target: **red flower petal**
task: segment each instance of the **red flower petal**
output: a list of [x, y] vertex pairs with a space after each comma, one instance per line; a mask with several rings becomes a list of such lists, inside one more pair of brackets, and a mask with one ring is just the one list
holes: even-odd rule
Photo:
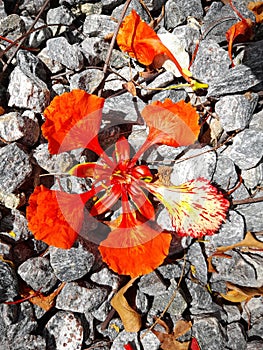
[[[119, 274], [130, 275], [132, 278], [141, 275], [149, 273], [162, 264], [169, 251], [171, 239], [171, 235], [166, 233], [162, 233], [154, 230], [147, 224], [137, 220], [134, 213], [127, 213], [122, 216], [123, 220], [120, 226], [124, 226], [115, 229], [109, 234], [107, 238], [100, 243], [99, 249], [103, 259], [111, 269]], [[124, 225], [125, 222], [126, 227]]]
[[161, 41], [159, 37], [151, 27], [143, 21], [141, 19], [139, 15], [133, 9], [130, 14], [126, 16], [121, 26], [117, 36], [117, 42], [121, 50], [128, 53], [131, 57], [136, 59], [139, 62], [146, 65], [154, 64], [155, 68], [160, 68], [167, 59], [169, 59], [173, 61], [177, 67], [182, 76], [189, 82], [189, 78], [184, 74], [180, 65], [176, 59], [173, 55]]
[[99, 215], [109, 210], [118, 200], [121, 196], [122, 190], [122, 185], [118, 184], [114, 184], [111, 188], [109, 188], [106, 192], [94, 205], [90, 211], [90, 214], [94, 216]]
[[110, 177], [111, 173], [111, 172], [110, 168], [106, 165], [96, 164], [98, 163], [89, 162], [91, 163], [83, 163], [76, 165], [72, 168], [70, 169], [69, 174], [73, 176], [86, 178], [89, 177], [95, 179], [103, 177]]
[[133, 159], [136, 161], [145, 150], [154, 144], [163, 144], [175, 147], [190, 145], [196, 141], [200, 131], [200, 127], [198, 123], [199, 116], [194, 107], [189, 103], [184, 102], [183, 100], [176, 103], [173, 103], [170, 99], [166, 99], [164, 102], [156, 101], [144, 108], [141, 114], [149, 128], [149, 134], [146, 140]]
[[74, 194], [68, 194], [63, 192], [50, 190], [41, 185], [41, 186], [36, 187], [29, 199], [29, 205], [26, 211], [29, 229], [31, 230], [37, 240], [41, 240], [48, 244], [61, 248], [70, 248], [75, 241], [82, 226], [84, 215], [84, 206], [86, 201], [94, 195], [93, 190], [82, 195]]
[[217, 188], [213, 186], [205, 179], [200, 178], [195, 180], [190, 181], [179, 186], [168, 186], [166, 187], [159, 184], [145, 184], [145, 187], [157, 197], [164, 205], [172, 216], [172, 222], [178, 234], [182, 236], [191, 236], [197, 238], [207, 235], [212, 235], [217, 232], [221, 224], [225, 219], [229, 207], [229, 203], [222, 193], [218, 192]]
[[49, 150], [51, 154], [55, 154], [82, 147], [91, 149], [92, 150], [99, 154], [102, 152], [101, 148], [98, 143], [97, 137], [101, 122], [102, 110], [104, 103], [104, 99], [87, 93], [82, 90], [74, 90], [55, 97], [49, 106], [44, 111], [45, 122], [42, 126], [42, 130], [44, 137], [48, 139], [49, 145]]
[[128, 193], [130, 197], [130, 198], [140, 213], [146, 218], [150, 220], [154, 220], [155, 218], [155, 211], [153, 206], [151, 202], [141, 187], [137, 185], [135, 181], [133, 181], [131, 185], [128, 188]]

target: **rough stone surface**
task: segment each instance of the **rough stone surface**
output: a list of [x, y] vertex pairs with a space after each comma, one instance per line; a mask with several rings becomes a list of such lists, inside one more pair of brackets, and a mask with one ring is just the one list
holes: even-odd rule
[[79, 279], [80, 278], [88, 273], [92, 267], [94, 263], [94, 258], [93, 254], [88, 251], [79, 243], [77, 243], [77, 248], [73, 247], [70, 249], [63, 249], [52, 247], [50, 247], [50, 262], [56, 276], [62, 281], [67, 281], [67, 282]]
[[47, 106], [50, 101], [50, 94], [49, 90], [44, 82], [38, 78], [32, 79], [23, 73], [19, 66], [15, 67], [10, 76], [10, 82], [8, 86], [8, 90], [10, 97], [8, 103], [10, 107], [16, 106], [16, 107], [33, 109], [32, 110], [38, 112], [43, 112], [44, 108]]
[[243, 327], [238, 323], [234, 322], [227, 326], [227, 337], [228, 335], [227, 347], [234, 350], [246, 350], [247, 348], [246, 340], [245, 337], [244, 332], [245, 334]]
[[207, 264], [203, 254], [199, 243], [195, 243], [189, 247], [187, 255], [189, 261], [194, 268], [193, 276], [199, 280], [203, 285], [207, 284]]
[[54, 36], [56, 33], [60, 33], [64, 31], [63, 25], [67, 25], [67, 26], [71, 25], [74, 20], [74, 17], [72, 13], [67, 7], [62, 5], [62, 6], [57, 7], [52, 9], [51, 7], [47, 13], [47, 19], [46, 17], [47, 24], [59, 24], [63, 26], [59, 27], [57, 26], [52, 26], [50, 27]]
[[157, 273], [153, 272], [151, 273], [146, 275], [142, 277], [138, 285], [141, 292], [142, 292], [148, 295], [160, 295], [165, 292], [167, 288], [166, 287], [165, 285], [156, 274]]
[[41, 292], [45, 293], [50, 291], [55, 285], [57, 281], [57, 279], [53, 272], [53, 271], [47, 258], [41, 257], [37, 257], [29, 259], [19, 266], [18, 273], [23, 280], [31, 287], [36, 291], [41, 288]]
[[0, 190], [8, 193], [12, 192], [20, 186], [32, 172], [32, 168], [29, 162], [29, 156], [15, 143], [3, 147], [0, 150]]
[[236, 185], [238, 178], [235, 168], [234, 162], [231, 159], [220, 154], [218, 154], [217, 157], [216, 168], [212, 178], [213, 182], [217, 184], [221, 188], [227, 191], [228, 190], [232, 188]]
[[48, 150], [48, 144], [40, 144], [35, 150], [33, 154], [34, 158], [35, 158], [38, 165], [47, 171], [51, 173], [64, 173], [70, 169], [73, 165], [73, 158], [69, 153], [65, 152], [55, 155], [51, 155]]
[[146, 88], [141, 91], [142, 96], [144, 96], [152, 94], [154, 91], [154, 89], [157, 89], [165, 87], [171, 84], [174, 80], [174, 73], [173, 73], [169, 71], [165, 71], [165, 72], [157, 76], [154, 80], [154, 81], [148, 84], [143, 83], [142, 86]]
[[81, 323], [79, 318], [70, 312], [59, 311], [50, 319], [46, 325], [45, 330], [45, 336], [48, 348], [71, 350], [80, 350], [82, 346], [83, 338], [83, 327]]
[[15, 241], [21, 241], [29, 239], [32, 235], [28, 228], [28, 224], [25, 215], [18, 210], [14, 209], [12, 209], [10, 214], [5, 216], [0, 222], [0, 229], [2, 232], [2, 234], [5, 234], [10, 238]]
[[238, 95], [226, 96], [222, 97], [216, 104], [215, 111], [218, 115], [221, 123], [223, 127], [226, 132], [243, 129], [248, 126], [248, 124], [251, 118], [258, 101], [258, 95], [255, 93], [247, 93], [243, 95]]
[[104, 76], [104, 74], [101, 70], [97, 69], [89, 69], [73, 75], [70, 80], [70, 88], [71, 90], [76, 89], [81, 89], [91, 94], [97, 89], [102, 80]]
[[226, 336], [225, 332], [223, 328], [215, 317], [209, 317], [201, 318], [201, 317], [194, 320], [193, 328], [193, 336], [197, 339], [199, 346], [200, 344], [201, 349], [212, 350], [216, 349], [221, 350], [226, 350]]
[[91, 36], [98, 37], [103, 37], [108, 34], [109, 34], [115, 30], [117, 24], [113, 20], [110, 16], [94, 14], [93, 14], [86, 16], [86, 18], [83, 27], [83, 33], [88, 36], [93, 37]]
[[49, 57], [53, 60], [59, 62], [63, 65], [69, 69], [76, 70], [80, 70], [83, 66], [83, 57], [77, 44], [72, 45], [68, 42], [66, 38], [62, 37], [57, 37], [59, 38], [52, 38], [47, 41], [47, 45], [48, 53]]
[[3, 301], [11, 300], [13, 298], [18, 294], [18, 283], [14, 270], [6, 263], [2, 261], [0, 261], [0, 292], [1, 290], [0, 296], [0, 300]]
[[228, 157], [241, 169], [247, 170], [254, 167], [258, 164], [262, 157], [263, 153], [263, 132], [257, 131], [252, 129], [250, 130], [246, 129], [237, 134], [233, 140], [233, 144], [228, 147], [222, 154]]
[[246, 170], [242, 170], [241, 175], [245, 185], [248, 189], [255, 189], [259, 184], [259, 187], [262, 183], [263, 177], [263, 165], [261, 162], [259, 165], [253, 168]]
[[106, 296], [106, 290], [104, 289], [93, 287], [84, 287], [80, 286], [75, 282], [70, 282], [72, 283], [67, 283], [56, 299], [56, 307], [59, 309], [75, 312], [81, 313], [85, 313], [90, 312], [96, 309], [101, 305], [104, 300]]
[[206, 146], [199, 149], [192, 149], [187, 152], [181, 157], [179, 161], [174, 164], [172, 173], [171, 174], [171, 182], [175, 185], [179, 185], [183, 183], [197, 178], [202, 177], [208, 180], [212, 178], [215, 168], [216, 155], [214, 151], [206, 153], [207, 151], [212, 150], [210, 146]]

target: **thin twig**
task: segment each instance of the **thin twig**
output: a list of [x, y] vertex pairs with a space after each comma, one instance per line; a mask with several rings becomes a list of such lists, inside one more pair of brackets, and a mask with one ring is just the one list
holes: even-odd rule
[[[116, 28], [113, 35], [105, 61], [103, 68], [104, 78], [103, 84], [104, 84], [105, 78], [105, 76], [107, 72], [111, 57], [112, 53], [115, 43], [118, 33], [124, 17], [128, 8], [130, 4], [131, 0], [127, 0], [125, 4]], [[101, 96], [102, 91], [102, 87], [98, 92], [98, 96]]]
[[253, 198], [251, 197], [239, 200], [236, 200], [232, 201], [232, 203], [234, 206], [237, 205], [247, 204], [251, 203], [255, 203], [263, 201], [263, 196], [255, 198]]
[[[4, 73], [8, 66], [11, 62], [24, 42], [26, 38], [26, 35], [24, 38], [23, 37], [19, 43], [18, 43], [16, 48], [14, 52], [8, 60], [6, 64], [4, 66], [2, 72]], [[35, 25], [44, 11], [45, 9], [48, 5], [50, 1], [48, 0], [46, 0], [38, 14], [33, 22], [29, 28], [28, 31], [29, 32], [33, 29]]]

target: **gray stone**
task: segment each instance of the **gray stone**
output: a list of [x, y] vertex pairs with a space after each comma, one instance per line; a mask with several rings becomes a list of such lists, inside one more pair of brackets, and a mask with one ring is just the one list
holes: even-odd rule
[[92, 36], [96, 37], [100, 37], [104, 38], [104, 36], [113, 32], [114, 32], [115, 28], [116, 28], [117, 24], [110, 16], [98, 14], [92, 14], [86, 16], [83, 27], [83, 34], [92, 37]]
[[79, 318], [71, 312], [67, 312], [59, 311], [49, 320], [45, 327], [44, 332], [48, 349], [79, 350], [82, 348], [83, 338], [83, 334], [84, 332], [83, 327]]
[[0, 0], [0, 20], [6, 17], [7, 15], [5, 11], [4, 3], [3, 0]]
[[74, 74], [70, 79], [70, 88], [71, 90], [76, 89], [81, 89], [91, 94], [97, 89], [99, 85], [102, 81], [104, 77], [104, 72], [103, 74], [102, 70], [96, 69], [88, 69], [80, 73]]
[[3, 261], [0, 261], [0, 302], [10, 300], [15, 297], [18, 293], [18, 282], [15, 273], [13, 269], [10, 265]]
[[142, 276], [138, 284], [139, 290], [144, 293], [148, 295], [154, 296], [163, 294], [166, 290], [167, 288], [163, 282], [158, 276], [155, 272], [153, 272], [146, 275]]
[[165, 5], [165, 28], [168, 30], [173, 29], [177, 26], [185, 22], [188, 16], [193, 16], [196, 18], [201, 19], [203, 15], [203, 10], [202, 6], [201, 1], [197, 0], [193, 0], [186, 2], [182, 1], [168, 0]]
[[[171, 182], [175, 185], [179, 185], [186, 182], [197, 178], [202, 177], [210, 181], [215, 171], [216, 163], [216, 155], [210, 146], [206, 146], [199, 149], [191, 149], [188, 151], [174, 164], [172, 173], [171, 174]], [[206, 152], [211, 151], [212, 152]]]
[[[54, 8], [49, 9], [47, 13], [46, 19], [47, 25], [52, 24], [50, 27], [52, 31], [54, 36], [63, 32], [68, 29], [68, 25], [69, 26], [73, 23], [74, 19], [74, 15], [72, 13], [67, 7], [62, 5]], [[53, 24], [58, 24], [60, 25], [58, 26], [53, 26]], [[67, 26], [62, 26], [65, 25]]]
[[55, 285], [57, 281], [57, 279], [51, 267], [48, 259], [43, 257], [32, 258], [27, 260], [22, 264], [18, 268], [18, 273], [23, 280], [33, 289], [37, 291], [41, 288], [41, 292], [45, 293], [50, 291]]
[[[226, 69], [227, 61], [224, 69], [218, 71], [217, 73], [209, 83], [208, 93], [207, 97], [219, 97], [223, 95], [243, 92], [247, 91], [251, 88], [256, 86], [262, 82], [262, 78], [251, 68], [244, 64], [236, 65], [234, 68]], [[203, 69], [207, 69], [207, 65], [203, 62]], [[219, 56], [220, 63], [222, 59], [223, 52]], [[230, 59], [226, 56], [225, 60]], [[199, 66], [202, 62], [198, 62]], [[227, 56], [226, 52], [223, 54]], [[194, 62], [197, 64], [197, 61]]]
[[101, 1], [103, 10], [107, 12], [111, 11], [118, 6], [124, 1], [120, 0], [113, 0], [115, 1], [109, 0], [103, 0]]
[[153, 95], [152, 100], [153, 101], [159, 101], [164, 102], [164, 100], [168, 98], [172, 100], [175, 103], [180, 101], [181, 100], [186, 100], [187, 96], [187, 92], [184, 90], [179, 90], [173, 89], [175, 90], [167, 90], [159, 92]]
[[111, 121], [111, 125], [127, 124], [131, 123], [141, 121], [141, 114], [140, 114], [142, 110], [146, 105], [143, 101], [136, 97], [133, 97], [130, 93], [126, 93], [121, 95], [106, 99], [103, 109], [103, 119]]
[[238, 323], [235, 322], [228, 325], [227, 326], [227, 335], [228, 339], [226, 347], [232, 350], [246, 350], [247, 348], [245, 336], [245, 332], [243, 328], [243, 326]]
[[143, 350], [156, 350], [160, 349], [160, 345], [161, 345], [160, 341], [152, 332], [148, 332], [148, 330], [142, 330], [140, 333], [142, 348], [143, 346]]
[[54, 185], [50, 188], [53, 190], [59, 190], [64, 189], [62, 190], [68, 193], [78, 193], [78, 194], [86, 192], [90, 190], [90, 182], [88, 179], [84, 178], [77, 178], [79, 177], [65, 175], [65, 176], [61, 174], [59, 177], [55, 177]]
[[26, 302], [21, 303], [19, 308], [17, 311], [16, 320], [13, 321], [12, 324], [9, 324], [7, 330], [7, 337], [13, 342], [19, 341], [22, 337], [26, 336], [36, 330], [37, 326], [37, 323], [35, 319], [32, 306], [30, 302], [26, 301]]
[[[35, 1], [29, 0], [25, 0], [19, 5], [19, 9], [25, 13], [26, 14], [34, 15], [36, 16], [42, 8], [45, 2], [45, 0], [33, 0]], [[46, 7], [47, 8], [50, 6], [49, 1]]]
[[47, 41], [47, 45], [48, 53], [49, 57], [53, 60], [59, 62], [67, 68], [69, 69], [78, 71], [79, 70], [83, 67], [83, 57], [78, 45], [76, 44], [71, 45], [67, 40], [66, 38], [62, 37], [55, 37], [57, 38], [52, 38]]
[[63, 69], [63, 65], [59, 62], [55, 60], [52, 60], [49, 55], [49, 52], [47, 47], [45, 47], [39, 52], [38, 57], [48, 68], [53, 74], [57, 73]]
[[[109, 48], [109, 44], [102, 39], [104, 38], [96, 37], [88, 37], [83, 40], [80, 46], [81, 51], [87, 60], [88, 66], [96, 66], [100, 64], [104, 63], [105, 59], [106, 59]], [[123, 53], [119, 50], [113, 49], [110, 64], [111, 68], [120, 69], [128, 65], [129, 60], [128, 56]]]
[[91, 281], [92, 281], [100, 285], [107, 285], [111, 287], [115, 290], [116, 289], [118, 288], [120, 277], [107, 268], [104, 268], [99, 271], [95, 273], [93, 273], [90, 277]]
[[261, 159], [263, 154], [263, 132], [257, 131], [253, 129], [249, 130], [250, 129], [245, 129], [236, 135], [233, 139], [233, 144], [227, 147], [225, 151], [222, 154], [230, 158], [240, 169], [245, 170], [255, 167]]
[[156, 222], [161, 228], [161, 229], [170, 231], [174, 231], [174, 228], [172, 224], [171, 216], [167, 210], [166, 208], [163, 208], [158, 212]]
[[124, 345], [126, 345], [130, 342], [133, 342], [131, 343], [135, 344], [136, 348], [140, 348], [138, 347], [140, 346], [137, 338], [137, 333], [133, 332], [127, 332], [124, 330], [119, 333], [119, 334], [114, 340], [110, 349], [113, 350], [119, 350], [124, 348]]
[[242, 170], [241, 175], [242, 178], [245, 185], [248, 189], [254, 189], [258, 186], [262, 185], [263, 175], [263, 165], [261, 162], [259, 165], [253, 168], [246, 170]]
[[262, 264], [262, 256], [256, 254], [236, 252], [231, 250], [226, 253], [232, 257], [227, 259], [213, 257], [212, 262], [217, 272], [212, 275], [210, 281], [212, 282], [224, 280], [241, 286], [254, 287], [260, 287], [262, 284], [262, 266], [259, 265]]
[[144, 96], [150, 95], [162, 88], [166, 87], [174, 81], [174, 75], [172, 72], [164, 71], [166, 72], [162, 73], [156, 77], [153, 81], [148, 84], [144, 83], [143, 83], [140, 85], [144, 87], [143, 88], [141, 91], [141, 95]]
[[255, 340], [247, 343], [247, 346], [246, 350], [262, 350], [263, 346], [263, 341]]
[[244, 239], [245, 229], [245, 225], [244, 218], [239, 214], [236, 211], [230, 210], [227, 217], [226, 222], [222, 224], [217, 234], [212, 236], [207, 236], [206, 239], [208, 241], [205, 245], [206, 251], [209, 252], [209, 255], [213, 253], [216, 248], [220, 246], [228, 246], [239, 242]]
[[124, 67], [118, 71], [118, 75], [114, 73], [109, 74], [105, 81], [104, 88], [105, 91], [108, 96], [112, 90], [115, 92], [119, 90], [123, 90], [123, 86], [126, 82], [131, 80], [137, 73], [137, 72], [134, 68], [128, 67]]
[[7, 193], [11, 193], [12, 192], [24, 183], [24, 182], [31, 173], [32, 169], [31, 165], [29, 161], [29, 156], [15, 143], [2, 147], [0, 150], [0, 191], [3, 191]]
[[203, 318], [202, 317], [194, 319], [192, 330], [194, 338], [195, 336], [201, 349], [208, 350], [226, 350], [226, 335], [224, 329], [219, 322], [216, 317], [207, 317]]
[[14, 209], [12, 209], [10, 214], [6, 216], [1, 220], [0, 225], [0, 230], [4, 232], [1, 233], [4, 234], [16, 242], [19, 241], [27, 240], [32, 237], [32, 233], [28, 230], [27, 220], [24, 214], [18, 210]]
[[[126, 13], [126, 15], [129, 15], [133, 8], [141, 18], [143, 20], [147, 22], [145, 23], [149, 23], [150, 19], [147, 13], [141, 4], [136, 0], [132, 0], [128, 9]], [[112, 17], [118, 19], [116, 20], [120, 20], [122, 11], [123, 11], [124, 5], [125, 4], [121, 4], [113, 10], [111, 15]], [[162, 1], [157, 1], [159, 2], [163, 1], [161, 0]]]
[[17, 64], [21, 71], [29, 78], [37, 83], [41, 84], [41, 81], [47, 81], [48, 75], [49, 73], [46, 67], [41, 60], [30, 52], [29, 52], [25, 50], [20, 50], [17, 54]]
[[8, 86], [8, 90], [10, 97], [8, 102], [8, 106], [12, 107], [13, 106], [24, 108], [31, 109], [37, 112], [42, 112], [49, 103], [50, 99], [50, 94], [49, 90], [44, 82], [38, 78], [32, 79], [25, 75], [19, 67], [15, 67], [15, 68], [10, 75], [10, 81]]
[[38, 165], [47, 171], [51, 173], [64, 173], [68, 171], [69, 169], [73, 167], [73, 158], [69, 153], [65, 152], [63, 152], [59, 154], [51, 155], [48, 150], [48, 144], [41, 144], [34, 150], [33, 155], [36, 160]]
[[243, 129], [248, 126], [248, 125], [258, 101], [258, 96], [256, 93], [252, 93], [248, 92], [243, 95], [237, 95], [227, 96], [221, 97], [219, 101], [215, 104], [215, 111], [219, 117], [221, 123], [223, 127], [226, 132]]
[[171, 264], [169, 264], [158, 267], [157, 270], [163, 277], [165, 279], [170, 279], [168, 280], [175, 279], [179, 279], [183, 272], [183, 275], [185, 275], [189, 272], [190, 266], [189, 262], [187, 261], [185, 262], [181, 260], [179, 260]]
[[5, 243], [0, 241], [0, 256], [6, 257], [10, 258], [11, 256], [12, 245], [10, 244]]
[[[228, 6], [224, 6], [223, 2], [212, 2], [204, 18], [203, 24], [201, 30], [205, 40], [211, 39], [219, 43], [225, 41], [226, 41], [226, 32], [232, 25], [236, 23], [234, 11]], [[229, 18], [227, 21], [223, 21], [222, 19], [228, 17], [233, 17], [233, 19]], [[217, 21], [221, 21], [218, 23], [217, 25]]]
[[98, 324], [97, 329], [105, 338], [109, 338], [112, 342], [114, 340], [123, 329], [123, 325], [120, 319], [118, 318], [113, 318], [109, 323], [108, 327], [104, 330], [101, 329], [101, 325], [99, 325]]
[[187, 254], [187, 258], [192, 266], [194, 267], [194, 272], [192, 271], [193, 276], [198, 279], [201, 283], [202, 285], [206, 285], [207, 283], [207, 265], [206, 260], [202, 252], [201, 245], [197, 242], [196, 242], [188, 248]]
[[12, 348], [12, 350], [24, 350], [25, 348], [28, 350], [40, 350], [45, 348], [46, 347], [46, 343], [45, 339], [40, 336], [36, 335], [28, 334], [23, 335], [25, 336], [20, 337], [16, 337], [11, 344], [9, 342], [9, 346], [6, 347], [6, 349], [10, 349], [10, 345]]
[[263, 131], [263, 109], [257, 113], [254, 114], [251, 120], [249, 125], [249, 129], [251, 129], [259, 131]]
[[[255, 232], [259, 232], [263, 230], [262, 214], [263, 210], [263, 201], [256, 203], [250, 203], [249, 205], [245, 204], [243, 205], [239, 205], [236, 207], [236, 211], [240, 213], [245, 218], [246, 224], [246, 228], [248, 231]], [[260, 192], [256, 197], [261, 195]], [[248, 198], [248, 196], [245, 197]]]
[[[171, 280], [171, 284], [169, 288], [164, 292], [162, 294], [158, 295], [154, 298], [152, 306], [149, 312], [149, 315], [155, 315], [163, 311], [166, 307], [169, 300], [170, 300], [177, 288], [177, 284], [175, 280]], [[179, 290], [178, 290], [175, 297], [168, 310], [168, 312], [172, 315], [180, 315], [183, 313], [187, 306], [187, 304], [185, 300], [181, 294]]]
[[199, 315], [203, 313], [208, 314], [214, 313], [218, 312], [219, 306], [213, 302], [211, 295], [207, 290], [206, 287], [199, 284], [195, 283], [188, 279], [186, 279], [186, 284], [189, 292], [191, 296], [190, 307], [190, 311], [192, 315]]
[[63, 310], [81, 313], [89, 313], [95, 310], [102, 304], [105, 299], [107, 295], [107, 290], [105, 289], [94, 287], [86, 287], [78, 285], [78, 283], [74, 282], [69, 282], [65, 286], [57, 297], [56, 302], [56, 307]]
[[224, 311], [227, 313], [227, 323], [229, 324], [233, 322], [238, 321], [242, 318], [241, 317], [240, 311], [237, 305], [226, 305], [228, 304], [224, 305], [223, 306]]
[[19, 140], [23, 144], [32, 146], [38, 139], [40, 130], [38, 122], [34, 115], [34, 112], [28, 111], [26, 113], [24, 112], [22, 116], [19, 112], [13, 112], [7, 113], [1, 116], [0, 117], [0, 137], [6, 141], [11, 142]]
[[25, 194], [23, 192], [18, 194], [8, 193], [5, 192], [0, 190], [0, 203], [6, 207], [7, 208], [11, 209], [15, 209], [25, 204], [26, 202]]
[[93, 254], [88, 251], [84, 248], [80, 242], [77, 242], [77, 247], [73, 247], [69, 249], [63, 249], [52, 247], [50, 247], [50, 263], [52, 267], [57, 278], [63, 281], [69, 282], [70, 281], [76, 280], [82, 277], [89, 272], [92, 267], [94, 263], [94, 258]]
[[205, 83], [208, 83], [210, 89], [210, 85], [214, 86], [214, 82], [217, 78], [219, 76], [223, 77], [227, 74], [229, 70], [230, 60], [226, 51], [220, 47], [217, 43], [209, 39], [201, 42], [195, 59], [193, 65], [192, 63], [191, 71], [196, 78]]
[[[14, 41], [15, 40], [17, 39], [26, 32], [25, 24], [23, 20], [16, 14], [12, 14], [8, 16], [0, 19], [0, 32], [2, 36]], [[14, 46], [12, 49], [7, 51], [5, 54], [8, 58], [9, 57], [13, 54], [16, 48]], [[3, 47], [7, 47], [11, 44], [10, 43], [3, 41], [1, 41], [1, 46]]]
[[[114, 292], [110, 294], [104, 302], [94, 310], [85, 312], [85, 316], [90, 317], [87, 315], [92, 315], [95, 319], [101, 321], [101, 322], [105, 321], [109, 313], [112, 309], [112, 307], [109, 300], [113, 295]], [[102, 331], [100, 332], [106, 336], [106, 334]], [[115, 336], [116, 338], [116, 335]]]
[[[45, 21], [43, 21], [40, 17], [33, 27], [35, 31], [34, 31], [29, 35], [28, 40], [28, 46], [32, 48], [37, 48], [43, 44], [44, 44], [46, 40], [52, 37], [52, 32], [51, 28], [44, 27], [46, 26]], [[30, 27], [31, 27], [33, 23], [33, 19], [29, 17], [21, 16], [25, 23], [27, 31]], [[40, 28], [37, 30], [35, 29]]]
[[144, 293], [140, 292], [140, 290], [137, 290], [135, 301], [136, 309], [141, 315], [146, 314], [149, 310], [150, 305], [149, 301], [147, 297]]
[[243, 310], [242, 316], [250, 325], [250, 327], [248, 331], [248, 336], [252, 338], [253, 337], [258, 337], [263, 338], [263, 325], [262, 321], [263, 317], [263, 300], [262, 296], [258, 298], [253, 298], [249, 300], [246, 304], [246, 308], [247, 312]]
[[198, 27], [190, 24], [186, 24], [175, 28], [172, 33], [179, 39], [182, 45], [188, 53], [193, 53], [196, 47], [196, 45], [200, 37], [200, 31]]
[[[119, 350], [124, 348], [124, 345], [127, 345], [128, 343], [135, 344], [132, 346], [138, 348], [136, 349], [149, 350], [158, 350], [160, 346], [160, 342], [156, 336], [153, 333], [149, 332], [144, 336], [145, 331], [147, 330], [142, 330], [139, 334], [132, 332], [126, 332], [124, 329], [123, 331], [119, 333], [119, 334], [112, 343], [111, 350]], [[138, 340], [141, 336], [141, 341], [140, 339]]]
[[220, 154], [218, 154], [216, 165], [216, 168], [212, 178], [212, 181], [216, 183], [221, 188], [227, 191], [235, 186], [237, 182], [238, 178], [236, 171], [235, 166], [232, 160], [231, 159]]
[[162, 164], [167, 165], [172, 163], [173, 164], [175, 159], [185, 150], [186, 150], [186, 146], [176, 147], [177, 148], [170, 146], [164, 145], [160, 145], [159, 147], [158, 145], [157, 151], [158, 155], [162, 157], [163, 159], [160, 165]]

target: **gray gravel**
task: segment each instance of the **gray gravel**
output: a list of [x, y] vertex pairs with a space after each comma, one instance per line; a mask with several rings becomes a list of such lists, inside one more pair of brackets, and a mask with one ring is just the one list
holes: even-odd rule
[[[42, 183], [50, 188], [71, 193], [80, 193], [90, 188], [89, 180], [64, 175], [77, 162], [95, 161], [94, 154], [80, 149], [51, 156], [41, 130], [44, 110], [56, 94], [78, 89], [97, 94], [104, 76], [103, 67], [109, 48], [109, 41], [104, 39], [116, 29], [125, 0], [106, 0], [85, 2], [80, 0], [60, 0], [56, 2], [49, 1], [46, 8], [34, 26], [41, 29], [31, 32], [12, 59], [16, 47], [4, 40], [0, 41], [0, 279], [0, 350], [124, 350], [124, 346], [130, 342], [136, 350], [160, 350], [162, 345], [153, 333], [149, 332], [143, 337], [146, 330], [165, 309], [170, 299], [175, 297], [163, 318], [172, 330], [179, 319], [192, 320], [192, 330], [182, 337], [182, 342], [196, 336], [201, 350], [263, 350], [263, 317], [262, 296], [256, 295], [246, 302], [236, 303], [225, 301], [219, 293], [226, 293], [226, 281], [241, 287], [261, 288], [263, 284], [262, 251], [238, 248], [228, 251], [229, 259], [214, 255], [212, 262], [216, 272], [209, 271], [207, 259], [220, 246], [234, 244], [242, 240], [249, 230], [262, 242], [262, 202], [236, 204], [235, 202], [251, 197], [257, 200], [262, 197], [263, 113], [263, 35], [262, 24], [258, 25], [254, 40], [233, 45], [235, 68], [231, 66], [224, 32], [239, 19], [229, 6], [220, 1], [144, 0], [154, 19], [160, 16], [163, 5], [166, 10], [155, 31], [161, 35], [169, 33], [188, 59], [194, 51], [197, 40], [202, 36], [196, 57], [190, 69], [195, 78], [209, 84], [208, 90], [199, 94], [186, 89], [160, 89], [185, 82], [177, 74], [164, 70], [144, 80], [139, 75], [145, 68], [114, 47], [102, 95], [106, 98], [103, 113], [103, 121], [99, 139], [104, 149], [113, 150], [112, 146], [123, 133], [135, 151], [141, 146], [148, 132], [139, 112], [151, 101], [170, 99], [191, 101], [200, 113], [200, 123], [204, 124], [204, 134], [194, 146], [173, 148], [168, 146], [152, 147], [142, 157], [155, 170], [161, 165], [171, 166], [171, 183], [178, 185], [198, 177], [206, 178], [225, 192], [234, 189], [241, 177], [243, 183], [230, 197], [232, 204], [225, 222], [214, 236], [208, 236], [201, 240], [175, 238], [165, 263], [150, 274], [140, 277], [127, 298], [142, 316], [142, 329], [137, 333], [127, 333], [117, 313], [106, 319], [112, 312], [111, 299], [126, 280], [116, 274], [103, 264], [95, 244], [106, 234], [102, 224], [88, 219], [81, 231], [82, 237], [68, 250], [51, 247], [40, 241], [36, 241], [28, 228], [25, 213], [27, 201], [35, 186]], [[0, 1], [0, 35], [15, 41], [28, 30], [44, 4], [44, 0]], [[21, 299], [24, 290], [29, 287], [46, 295], [53, 293], [62, 281], [66, 283], [55, 300], [55, 305], [49, 312], [28, 301], [9, 305], [5, 303]], [[161, 205], [157, 211], [157, 223], [165, 230], [172, 230], [170, 217]], [[146, 22], [151, 22], [148, 14], [138, 1], [132, 0], [127, 15], [133, 7]], [[133, 96], [122, 87], [132, 78], [138, 79], [137, 97]], [[248, 0], [234, 1], [240, 13], [254, 20], [254, 16], [246, 7]], [[6, 62], [12, 58], [9, 68], [2, 74]], [[164, 328], [157, 324], [156, 329], [164, 332]]]

